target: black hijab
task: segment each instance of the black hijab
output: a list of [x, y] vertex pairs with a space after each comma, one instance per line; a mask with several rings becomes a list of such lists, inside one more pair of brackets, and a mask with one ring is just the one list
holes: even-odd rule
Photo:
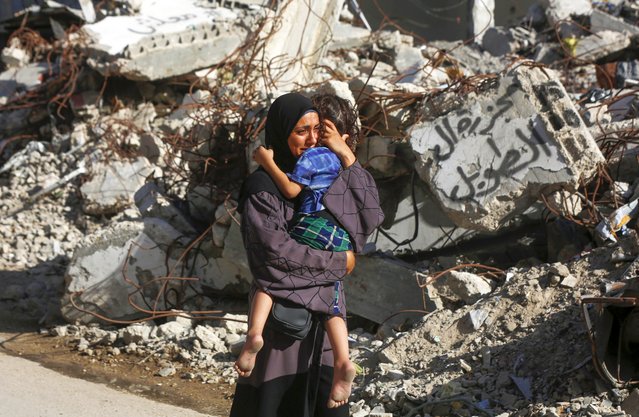
[[265, 144], [267, 148], [273, 149], [274, 153], [274, 159], [279, 168], [286, 173], [291, 172], [295, 166], [296, 158], [292, 155], [288, 145], [288, 139], [295, 126], [302, 116], [310, 111], [316, 111], [310, 99], [298, 93], [289, 93], [281, 96], [276, 99], [269, 108], [265, 129]]
[[[310, 99], [298, 93], [288, 93], [277, 98], [270, 106], [265, 127], [265, 146], [274, 150], [274, 161], [283, 172], [287, 173], [292, 171], [297, 160], [292, 154], [288, 145], [288, 139], [295, 126], [302, 116], [310, 111], [316, 111]], [[238, 203], [238, 210], [242, 213], [245, 202], [250, 195], [263, 191], [269, 192], [288, 204], [292, 206], [292, 203], [283, 196], [269, 175], [260, 167], [243, 182]]]

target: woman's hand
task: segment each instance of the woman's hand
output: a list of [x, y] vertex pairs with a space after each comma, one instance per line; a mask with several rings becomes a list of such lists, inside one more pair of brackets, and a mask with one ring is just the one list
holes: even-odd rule
[[320, 140], [320, 144], [327, 147], [337, 155], [342, 163], [343, 168], [348, 168], [356, 161], [356, 157], [346, 143], [348, 136], [347, 134], [341, 135], [339, 133], [333, 122], [327, 119], [323, 120], [324, 127], [321, 134]]
[[350, 274], [353, 270], [355, 266], [356, 262], [354, 253], [352, 250], [348, 250], [347, 252], [346, 250], [346, 275]]
[[268, 149], [263, 146], [260, 146], [254, 150], [253, 154], [253, 158], [259, 165], [263, 166], [269, 161], [273, 161], [274, 157], [274, 152], [272, 149]]

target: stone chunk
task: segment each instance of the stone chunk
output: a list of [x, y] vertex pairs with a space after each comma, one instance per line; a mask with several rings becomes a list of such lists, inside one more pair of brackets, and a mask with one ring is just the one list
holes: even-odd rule
[[[140, 222], [123, 222], [115, 224], [86, 237], [77, 247], [65, 274], [66, 292], [61, 301], [61, 311], [64, 318], [70, 322], [78, 321], [86, 323], [99, 321], [96, 317], [75, 308], [71, 302], [71, 296], [82, 309], [94, 312], [113, 319], [131, 319], [145, 316], [140, 309], [146, 306], [142, 298], [142, 293], [149, 300], [155, 300], [164, 282], [155, 279], [165, 276], [174, 265], [181, 252], [177, 248], [186, 246], [188, 242], [182, 238], [181, 234], [163, 220], [155, 218], [147, 218]], [[164, 305], [161, 294], [158, 305]], [[174, 284], [170, 283], [168, 288], [172, 288]], [[139, 287], [142, 291], [135, 291]]]
[[586, 61], [596, 61], [623, 50], [631, 45], [631, 40], [628, 34], [610, 30], [605, 30], [580, 39], [577, 43], [575, 49], [575, 58]]
[[86, 213], [96, 215], [116, 213], [132, 204], [134, 200], [134, 194], [145, 182], [147, 176], [151, 174], [153, 168], [146, 158], [140, 157], [132, 161], [114, 161], [97, 163], [92, 168], [93, 175], [91, 179], [82, 185], [80, 190], [84, 199], [83, 208]]
[[539, 2], [544, 9], [549, 22], [551, 25], [563, 20], [569, 20], [573, 16], [578, 16], [591, 15], [593, 8], [590, 0], [574, 0], [570, 1], [556, 0], [542, 0]]
[[155, 183], [150, 182], [143, 185], [134, 195], [135, 202], [141, 214], [146, 217], [155, 217], [164, 219], [171, 225], [185, 234], [192, 235], [196, 233], [194, 228], [186, 216], [166, 197]]
[[601, 31], [608, 30], [622, 32], [626, 32], [634, 35], [639, 34], [639, 27], [633, 24], [627, 23], [623, 18], [617, 17], [593, 7], [590, 18], [591, 26], [591, 31], [596, 33]]
[[560, 285], [567, 288], [574, 288], [577, 284], [579, 281], [576, 277], [572, 275], [568, 275], [561, 281]]
[[563, 187], [569, 190], [577, 188], [580, 178], [588, 178], [594, 175], [597, 164], [605, 160], [566, 92], [554, 73], [521, 65], [495, 82], [494, 86], [475, 98], [468, 96], [462, 107], [432, 121], [422, 122], [412, 127], [410, 142], [417, 157], [416, 168], [421, 178], [430, 185], [437, 199], [447, 214], [457, 225], [475, 230], [497, 231], [509, 218], [524, 211], [544, 192]]
[[445, 294], [463, 301], [467, 304], [472, 304], [484, 295], [488, 294], [493, 291], [490, 283], [485, 279], [473, 273], [458, 271], [451, 271], [442, 279], [435, 281], [434, 285], [440, 294]]

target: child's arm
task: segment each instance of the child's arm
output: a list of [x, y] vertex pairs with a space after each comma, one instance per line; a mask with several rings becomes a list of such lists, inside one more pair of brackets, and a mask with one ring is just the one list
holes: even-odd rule
[[260, 146], [253, 152], [253, 159], [264, 168], [274, 181], [278, 188], [287, 199], [296, 198], [302, 190], [303, 186], [293, 181], [282, 171], [279, 168], [275, 163], [273, 157], [273, 150]]

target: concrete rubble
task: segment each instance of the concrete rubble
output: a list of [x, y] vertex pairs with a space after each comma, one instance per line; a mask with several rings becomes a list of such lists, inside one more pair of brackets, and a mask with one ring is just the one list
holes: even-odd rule
[[[51, 11], [50, 6], [0, 8], [0, 33], [5, 33], [0, 84], [0, 308], [33, 318], [53, 336], [64, 338], [82, 355], [97, 361], [124, 355], [139, 356], [161, 378], [179, 377], [204, 383], [231, 384], [236, 379], [232, 366], [246, 335], [245, 312], [251, 278], [239, 229], [237, 203], [241, 181], [256, 167], [250, 156], [263, 139], [264, 113], [274, 98], [286, 91], [334, 93], [357, 105], [363, 136], [356, 155], [378, 184], [385, 222], [370, 238], [353, 274], [346, 279], [352, 360], [362, 368], [355, 381], [349, 408], [352, 416], [631, 416], [637, 414], [638, 392], [632, 385], [612, 387], [599, 377], [578, 303], [587, 296], [602, 296], [620, 285], [627, 267], [639, 254], [635, 211], [618, 220], [603, 239], [596, 226], [632, 204], [639, 195], [636, 136], [639, 129], [637, 7], [634, 2], [540, 1], [514, 26], [499, 26], [488, 12], [500, 3], [472, 1], [472, 42], [420, 39], [397, 29], [370, 30], [350, 1], [279, 2], [276, 6], [262, 0], [184, 2], [178, 11], [169, 0], [147, 0], [135, 2], [83, 2]], [[19, 25], [27, 10], [38, 18]]]

